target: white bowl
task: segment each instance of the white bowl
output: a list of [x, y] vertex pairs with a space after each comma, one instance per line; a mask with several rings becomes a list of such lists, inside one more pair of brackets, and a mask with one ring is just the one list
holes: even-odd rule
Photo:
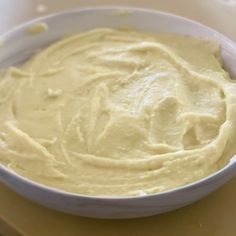
[[[28, 58], [33, 52], [42, 47], [65, 35], [99, 27], [119, 27], [130, 26], [140, 30], [158, 32], [171, 32], [188, 35], [213, 38], [220, 42], [222, 49], [222, 56], [225, 66], [232, 75], [236, 75], [236, 45], [229, 39], [217, 32], [205, 26], [187, 19], [174, 15], [156, 11], [135, 8], [119, 7], [104, 7], [100, 8], [90, 8], [66, 12], [52, 15], [32, 21], [14, 29], [3, 36], [5, 43], [1, 49], [0, 60], [0, 67], [3, 67], [18, 63]], [[61, 211], [77, 215], [100, 218], [131, 218], [148, 216], [173, 210], [189, 204], [205, 196], [216, 189], [232, 177], [236, 171], [236, 158], [232, 158], [230, 162], [223, 168], [215, 173], [197, 182], [166, 192], [144, 196], [132, 197], [94, 197], [70, 193], [55, 189], [36, 183], [17, 174], [0, 164], [0, 180], [12, 189], [25, 197], [45, 206]], [[42, 21], [48, 24], [49, 30], [43, 33], [31, 35], [25, 31], [33, 23]], [[115, 14], [119, 10], [126, 10], [128, 14]]]

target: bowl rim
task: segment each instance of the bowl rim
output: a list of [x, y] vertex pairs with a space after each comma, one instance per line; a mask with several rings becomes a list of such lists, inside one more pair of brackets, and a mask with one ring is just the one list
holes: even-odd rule
[[203, 29], [210, 31], [216, 35], [220, 38], [222, 38], [228, 45], [229, 46], [234, 48], [232, 49], [236, 49], [236, 42], [235, 42], [230, 38], [226, 36], [218, 31], [204, 24], [192, 19], [183, 16], [168, 12], [148, 8], [132, 6], [112, 5], [105, 5], [101, 6], [81, 7], [78, 8], [65, 10], [66, 11], [61, 11], [54, 13], [52, 13], [38, 17], [34, 18], [34, 19], [23, 22], [7, 31], [0, 34], [1, 38], [2, 39], [4, 44], [4, 39], [6, 39], [12, 35], [10, 34], [14, 34], [28, 27], [35, 23], [41, 23], [42, 21], [49, 20], [49, 19], [57, 17], [61, 17], [75, 13], [78, 14], [85, 12], [102, 11], [110, 11], [127, 10], [131, 14], [135, 12], [140, 12], [152, 14], [157, 14], [165, 16], [169, 18], [176, 18], [174, 19], [185, 21], [192, 24], [200, 27]]
[[[217, 171], [195, 182], [178, 187], [162, 192], [155, 193], [142, 195], [126, 196], [110, 196], [106, 195], [104, 196], [100, 195], [98, 196], [81, 194], [67, 191], [40, 183], [20, 175], [16, 172], [0, 163], [0, 172], [3, 172], [5, 176], [13, 178], [17, 181], [20, 181], [27, 186], [34, 188], [36, 188], [41, 191], [56, 195], [57, 194], [66, 197], [79, 198], [88, 200], [117, 201], [144, 199], [160, 197], [164, 197], [167, 195], [172, 195], [183, 191], [187, 191], [208, 183], [218, 177], [220, 178], [226, 171], [230, 171], [232, 169], [236, 169], [236, 154], [232, 156], [228, 163]], [[168, 18], [174, 18], [177, 20], [187, 21], [187, 22], [200, 27], [209, 31], [216, 35], [224, 41], [224, 44], [236, 50], [236, 43], [231, 39], [212, 28], [196, 21], [188, 18], [171, 13], [162, 11], [139, 7], [126, 6], [116, 5], [108, 5], [104, 6], [82, 7], [45, 15], [23, 23], [2, 34], [0, 38], [4, 40], [12, 36], [12, 34], [16, 34], [31, 25], [38, 22], [49, 20], [53, 18], [61, 17], [72, 14], [80, 14], [85, 12], [104, 11], [109, 11], [126, 10], [131, 12], [139, 12], [157, 14], [162, 15]], [[4, 183], [10, 187], [14, 189], [11, 184], [7, 183], [11, 181], [4, 181], [4, 178], [0, 176], [0, 181]]]

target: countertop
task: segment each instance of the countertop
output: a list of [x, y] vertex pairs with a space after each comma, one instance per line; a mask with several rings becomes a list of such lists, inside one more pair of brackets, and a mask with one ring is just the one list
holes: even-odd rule
[[[69, 215], [51, 210], [38, 205], [18, 195], [0, 183], [0, 235], [5, 236], [25, 235], [26, 236], [81, 236], [107, 236], [133, 236], [190, 236], [232, 236], [236, 235], [236, 206], [235, 202], [236, 196], [236, 176], [234, 178], [214, 193], [203, 199], [189, 206], [169, 213], [146, 218], [126, 220], [105, 220], [91, 219]], [[79, 7], [103, 5], [125, 5], [149, 8], [166, 11], [191, 18], [212, 27], [236, 41], [236, 27], [235, 23], [236, 9], [236, 0], [147, 0], [143, 1], [135, 0], [50, 0], [0, 0], [0, 33], [3, 33], [15, 26], [30, 19], [54, 12]]]

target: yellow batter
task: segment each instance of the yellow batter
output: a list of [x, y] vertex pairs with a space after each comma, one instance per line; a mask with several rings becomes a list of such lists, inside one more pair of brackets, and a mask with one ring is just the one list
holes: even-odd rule
[[19, 67], [11, 67], [2, 72], [0, 77], [0, 162], [22, 175], [41, 183], [72, 192], [91, 195], [140, 195], [166, 191], [198, 180], [216, 171], [228, 162], [236, 151], [236, 85], [222, 68], [219, 56], [219, 47], [216, 42], [171, 34], [155, 34], [125, 30], [117, 30], [104, 28], [81, 33], [59, 41], [38, 53], [25, 64]]
[[38, 22], [40, 23], [35, 23], [31, 25], [27, 28], [27, 32], [31, 34], [38, 34], [44, 32], [48, 30], [48, 26], [47, 24], [43, 22]]

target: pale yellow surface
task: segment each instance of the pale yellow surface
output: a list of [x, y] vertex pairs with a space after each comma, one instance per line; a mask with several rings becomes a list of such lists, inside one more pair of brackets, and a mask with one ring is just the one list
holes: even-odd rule
[[[222, 188], [204, 199], [190, 206], [171, 213], [142, 219], [130, 220], [94, 220], [71, 216], [46, 209], [19, 196], [0, 184], [0, 218], [5, 219], [0, 224], [0, 233], [7, 232], [5, 235], [19, 235], [14, 232], [22, 232], [22, 235], [32, 236], [51, 235], [65, 235], [80, 236], [107, 235], [111, 236], [122, 235], [128, 236], [133, 235], [137, 235], [184, 236], [195, 235], [207, 236], [211, 235], [218, 236], [232, 236], [236, 234], [236, 227], [235, 223], [236, 211], [235, 205], [236, 193], [236, 177]], [[113, 4], [137, 6], [141, 6], [173, 12], [199, 21], [214, 28], [236, 40], [236, 26], [231, 22], [234, 22], [236, 11], [236, 5], [234, 0], [200, 0], [196, 1], [182, 0], [169, 0], [165, 1], [153, 0], [140, 1], [134, 0], [106, 0], [102, 1], [96, 0], [67, 0], [63, 1], [53, 0], [48, 1], [26, 0], [21, 0], [19, 5], [19, 0], [9, 0], [7, 1], [0, 1], [0, 19], [0, 32], [4, 32], [15, 25], [40, 15], [37, 10], [38, 3], [43, 3], [47, 6], [45, 14], [60, 10], [73, 8], [81, 6], [88, 6], [106, 4]], [[3, 226], [4, 222], [8, 222], [10, 224]]]
[[121, 30], [106, 28], [101, 28], [77, 34], [54, 43], [27, 61], [24, 65], [5, 69], [0, 77], [0, 162], [21, 175], [47, 185], [76, 193], [94, 195], [140, 195], [166, 191], [198, 180], [221, 168], [236, 153], [235, 146], [231, 141], [236, 139], [236, 85], [223, 69], [219, 59], [219, 45], [212, 41], [171, 34], [154, 34], [129, 30]]

